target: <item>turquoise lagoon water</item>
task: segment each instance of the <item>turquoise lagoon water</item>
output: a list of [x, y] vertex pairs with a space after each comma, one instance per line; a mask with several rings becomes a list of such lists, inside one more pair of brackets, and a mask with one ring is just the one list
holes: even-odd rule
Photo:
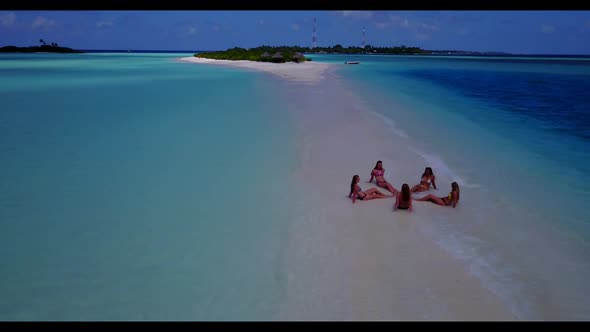
[[0, 320], [243, 320], [272, 318], [281, 290], [279, 265], [284, 228], [291, 218], [289, 176], [295, 155], [290, 130], [278, 99], [273, 98], [274, 85], [268, 76], [225, 68], [178, 63], [176, 59], [184, 54], [113, 54], [37, 55], [0, 56], [0, 165], [0, 237], [2, 261], [0, 265]]
[[[282, 97], [289, 84], [279, 84], [269, 75], [230, 68], [184, 64], [174, 61], [183, 54], [88, 54], [68, 55], [1, 55], [0, 60], [0, 163], [0, 237], [2, 260], [0, 267], [0, 320], [164, 319], [217, 320], [272, 319], [281, 300], [286, 270], [281, 258], [287, 228], [296, 218], [289, 174], [298, 164], [292, 129]], [[341, 64], [347, 60], [361, 60], [361, 65], [340, 67], [337, 72], [353, 93], [391, 129], [393, 139], [406, 140], [409, 150], [423, 157], [425, 166], [432, 166], [439, 179], [440, 195], [447, 192], [451, 179], [462, 185], [461, 215], [469, 217], [468, 222], [435, 215], [435, 223], [424, 223], [423, 231], [465, 264], [491, 290], [501, 297], [517, 317], [524, 319], [589, 319], [590, 248], [589, 187], [583, 176], [588, 173], [590, 60], [582, 58], [493, 58], [469, 57], [331, 56], [313, 55], [314, 61]], [[423, 168], [416, 170], [416, 182]]]

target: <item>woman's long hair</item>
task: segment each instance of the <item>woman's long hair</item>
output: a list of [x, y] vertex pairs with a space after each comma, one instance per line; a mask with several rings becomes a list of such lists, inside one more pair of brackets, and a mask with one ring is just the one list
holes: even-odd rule
[[405, 201], [409, 201], [410, 199], [410, 189], [408, 184], [404, 183], [402, 186], [401, 191], [402, 200]]
[[378, 165], [383, 162], [380, 160], [378, 160], [374, 168], [374, 170], [378, 169]]
[[349, 197], [353, 194], [354, 190], [354, 187], [356, 183], [356, 181], [359, 176], [360, 175], [354, 175], [352, 179], [351, 185], [350, 186], [350, 190]]
[[457, 201], [459, 200], [460, 194], [460, 190], [459, 186], [457, 182], [454, 182], [450, 185], [452, 186], [452, 190], [456, 192], [457, 194]]
[[428, 174], [425, 174], [429, 171], [430, 172], [429, 176], [433, 176], [434, 175], [431, 167], [426, 167], [424, 173], [423, 172], [422, 177], [426, 176]]

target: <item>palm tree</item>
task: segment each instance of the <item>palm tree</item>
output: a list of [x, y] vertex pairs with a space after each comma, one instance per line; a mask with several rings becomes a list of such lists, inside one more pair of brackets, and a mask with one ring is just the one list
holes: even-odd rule
[[45, 41], [42, 39], [40, 39], [40, 43], [43, 43], [41, 44], [46, 45]]

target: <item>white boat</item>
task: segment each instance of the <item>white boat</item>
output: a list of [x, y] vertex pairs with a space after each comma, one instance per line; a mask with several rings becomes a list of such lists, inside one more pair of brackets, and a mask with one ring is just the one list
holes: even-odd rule
[[360, 64], [360, 61], [346, 61], [345, 64]]

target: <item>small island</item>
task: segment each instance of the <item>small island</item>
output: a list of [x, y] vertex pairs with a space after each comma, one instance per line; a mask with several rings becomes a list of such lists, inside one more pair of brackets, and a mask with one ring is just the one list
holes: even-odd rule
[[431, 51], [426, 51], [416, 47], [408, 47], [404, 46], [392, 47], [375, 47], [368, 45], [363, 48], [351, 46], [347, 47], [338, 44], [334, 46], [310, 48], [297, 46], [262, 46], [254, 48], [244, 48], [236, 47], [223, 51], [197, 53], [194, 56], [198, 58], [202, 58], [218, 60], [246, 60], [260, 62], [273, 62], [278, 63], [311, 61], [312, 59], [304, 56], [303, 53], [310, 54], [396, 54], [400, 55], [417, 54], [431, 54]]
[[484, 52], [455, 50], [426, 50], [413, 46], [409, 47], [404, 45], [392, 47], [378, 47], [370, 45], [366, 45], [365, 47], [358, 47], [354, 46], [344, 47], [338, 44], [332, 47], [317, 47], [312, 49], [308, 49], [302, 52], [309, 54], [364, 54], [387, 55], [483, 55], [481, 56], [489, 55], [510, 55], [509, 53], [501, 52]]
[[284, 46], [280, 47], [262, 46], [254, 48], [245, 48], [235, 47], [225, 51], [209, 52], [204, 52], [193, 55], [198, 58], [202, 58], [218, 60], [246, 60], [260, 62], [269, 62], [280, 63], [293, 62], [298, 63], [307, 61], [311, 61], [311, 59], [304, 56], [302, 52], [308, 50], [304, 48]]
[[348, 48], [339, 44], [328, 47], [317, 47], [313, 48], [296, 46], [262, 46], [254, 48], [241, 48], [237, 47], [229, 49], [225, 51], [207, 52], [197, 53], [194, 57], [218, 60], [245, 60], [261, 62], [274, 62], [278, 63], [311, 61], [311, 58], [306, 57], [302, 54], [363, 54], [386, 55], [509, 55], [509, 53], [499, 52], [483, 52], [452, 50], [424, 50], [418, 47], [409, 47], [404, 45], [392, 47], [377, 47], [370, 45], [363, 47], [349, 46]]
[[409, 47], [404, 45], [392, 47], [376, 47], [371, 45], [367, 45], [364, 47], [360, 47], [350, 46], [346, 48], [340, 45], [336, 45], [332, 47], [319, 47], [305, 51], [306, 53], [311, 54], [315, 53], [322, 54], [364, 54], [387, 55], [509, 55], [509, 53], [499, 52], [483, 52], [456, 50], [425, 50], [418, 47]]
[[337, 44], [338, 45], [327, 47], [316, 47], [305, 52], [307, 53], [330, 54], [384, 54], [403, 55], [407, 55], [428, 54], [430, 51], [425, 51], [418, 47], [408, 47], [404, 45], [400, 46], [392, 47], [376, 47], [371, 45], [367, 45], [364, 47], [351, 46], [347, 47]]
[[41, 46], [20, 47], [14, 46], [6, 46], [0, 47], [0, 53], [84, 53], [81, 51], [66, 47], [60, 46], [56, 43], [52, 42], [53, 43], [48, 44], [42, 39], [40, 39]]

